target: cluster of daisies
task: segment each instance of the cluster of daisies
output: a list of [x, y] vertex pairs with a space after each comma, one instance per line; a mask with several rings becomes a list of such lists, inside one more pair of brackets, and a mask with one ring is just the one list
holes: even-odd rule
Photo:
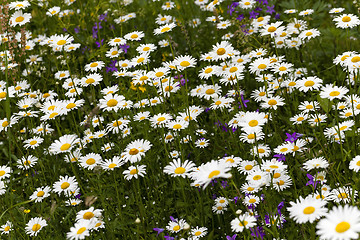
[[[294, 157], [302, 159], [300, 173], [314, 189], [313, 193], [304, 197], [300, 196], [286, 208], [290, 218], [299, 224], [316, 223], [317, 234], [326, 239], [340, 239], [357, 238], [360, 213], [359, 209], [348, 205], [357, 199], [358, 191], [352, 186], [327, 186], [327, 174], [330, 170], [330, 161], [325, 154], [304, 159], [305, 154], [311, 150], [308, 146], [315, 138], [299, 135], [292, 136], [274, 147], [269, 141], [265, 129], [269, 129], [279, 110], [287, 106], [287, 99], [297, 97], [305, 99], [297, 105], [298, 113], [289, 119], [295, 126], [320, 127], [329, 143], [345, 143], [348, 131], [354, 130], [355, 118], [360, 112], [360, 95], [347, 93], [357, 84], [360, 55], [353, 51], [344, 52], [334, 59], [334, 64], [340, 65], [347, 74], [346, 87], [333, 84], [324, 84], [322, 79], [285, 60], [285, 56], [277, 55], [266, 49], [260, 48], [243, 53], [231, 44], [232, 33], [226, 34], [206, 52], [202, 53], [198, 59], [189, 55], [173, 56], [173, 61], [164, 61], [160, 64], [154, 59], [159, 47], [170, 47], [170, 35], [180, 30], [176, 18], [169, 14], [158, 14], [155, 21], [156, 26], [151, 35], [162, 38], [157, 45], [149, 42], [143, 31], [132, 31], [107, 40], [105, 56], [108, 61], [116, 61], [113, 73], [105, 73], [106, 60], [93, 60], [85, 64], [82, 77], [75, 75], [69, 70], [57, 70], [54, 75], [60, 90], [35, 91], [27, 79], [35, 69], [42, 67], [45, 56], [34, 54], [35, 48], [51, 48], [61, 62], [59, 68], [66, 69], [68, 59], [62, 53], [72, 54], [81, 47], [70, 34], [42, 35], [32, 38], [32, 32], [24, 31], [28, 67], [22, 73], [22, 80], [13, 83], [0, 81], [0, 105], [11, 99], [14, 103], [12, 116], [0, 119], [0, 134], [19, 127], [20, 140], [19, 145], [27, 154], [17, 157], [16, 166], [0, 165], [0, 196], [9, 191], [7, 184], [15, 166], [22, 171], [36, 169], [42, 160], [38, 152], [49, 157], [55, 156], [61, 158], [72, 167], [76, 164], [84, 175], [89, 171], [107, 171], [113, 174], [121, 168], [122, 178], [131, 183], [147, 175], [146, 153], [153, 148], [164, 148], [168, 158], [159, 168], [164, 174], [181, 179], [190, 179], [189, 185], [203, 190], [211, 184], [215, 185], [218, 179], [229, 179], [235, 176], [242, 181], [239, 188], [246, 211], [236, 211], [237, 216], [229, 223], [233, 232], [237, 233], [264, 225], [282, 227], [285, 220], [284, 214], [271, 214], [266, 218], [259, 220], [258, 207], [265, 198], [262, 193], [266, 191], [276, 194], [289, 188], [294, 184], [290, 172], [291, 167], [281, 160], [270, 157], [274, 153], [281, 158]], [[200, 165], [185, 157], [175, 144], [195, 146], [199, 151], [211, 145], [205, 128], [217, 127], [200, 125], [200, 118], [211, 110], [227, 117], [225, 125], [234, 129], [233, 133], [249, 151], [244, 153], [250, 160], [232, 155], [213, 160], [204, 160]], [[293, 17], [287, 25], [281, 21], [272, 22], [271, 16], [260, 16], [249, 22], [249, 33], [264, 38], [270, 37], [274, 48], [298, 48], [321, 34], [319, 30], [308, 28], [308, 22]], [[38, 186], [29, 197], [30, 201], [40, 203], [53, 194], [64, 200], [66, 206], [79, 206], [82, 202], [78, 196], [81, 192], [76, 177], [64, 175], [51, 185]], [[68, 239], [83, 239], [93, 232], [105, 227], [101, 209], [90, 208], [76, 212], [76, 222], [66, 235]], [[170, 234], [193, 240], [206, 236], [208, 229], [204, 227], [192, 227], [183, 219], [171, 218], [166, 229]], [[10, 2], [9, 7], [13, 12], [8, 23], [13, 27], [22, 26], [31, 21], [31, 14], [22, 12], [31, 5], [28, 1]], [[25, 232], [34, 237], [51, 222], [41, 217], [34, 217], [25, 225]], [[337, 28], [353, 28], [360, 24], [358, 17], [351, 14], [344, 14], [332, 18]], [[195, 4], [208, 15], [213, 14], [224, 1], [194, 0]], [[73, 10], [61, 10], [59, 6], [48, 7], [47, 1], [39, 1], [40, 6], [45, 6], [47, 16], [62, 17], [74, 14]], [[224, 214], [233, 200], [225, 197], [216, 197], [212, 209], [215, 214]], [[206, 17], [206, 21], [212, 23], [218, 29], [231, 29], [232, 23], [219, 15]], [[75, 126], [77, 133], [62, 134], [62, 121], [74, 122], [81, 115], [81, 126]], [[156, 139], [133, 138], [140, 127], [156, 134]], [[137, 17], [137, 13], [129, 13], [114, 20], [116, 24], [121, 25]], [[240, 90], [249, 76], [261, 87], [257, 89]], [[238, 6], [243, 9], [255, 9], [257, 2], [253, 0], [240, 0]], [[174, 113], [166, 106], [175, 102], [185, 94], [183, 106]], [[349, 162], [349, 169], [358, 172], [360, 168], [360, 156], [356, 156]], [[258, 106], [258, 111], [246, 110], [248, 100], [243, 99], [247, 93]], [[160, 6], [167, 13], [178, 7], [173, 1], [166, 1]], [[2, 63], [15, 59], [8, 50], [0, 53]], [[14, 229], [11, 221], [0, 227], [2, 234], [7, 234]], [[188, 23], [193, 28], [201, 25], [201, 19], [195, 18]], [[325, 113], [319, 99], [328, 101], [332, 103]], [[300, 12], [298, 16], [305, 17], [314, 13], [311, 8]], [[9, 32], [0, 35], [2, 43], [10, 41]], [[128, 45], [136, 50], [134, 57], [126, 53]], [[97, 110], [92, 114], [82, 112], [91, 105]], [[335, 115], [344, 121], [327, 121], [330, 115]], [[16, 68], [16, 64], [2, 65], [1, 70]], [[344, 9], [336, 8], [330, 10], [330, 14], [340, 14]], [[122, 89], [139, 90], [135, 97]], [[193, 78], [188, 78], [195, 68], [200, 69]], [[18, 32], [14, 37], [19, 43], [23, 36]], [[327, 205], [343, 204], [328, 211]], [[293, 14], [298, 11], [290, 8], [285, 14]], [[93, 147], [98, 145], [102, 151], [95, 152]], [[65, 4], [69, 6], [75, 1], [66, 0]], [[111, 75], [115, 81], [109, 79], [105, 74]], [[158, 234], [165, 230], [156, 228]], [[150, 68], [150, 62], [158, 66]]]

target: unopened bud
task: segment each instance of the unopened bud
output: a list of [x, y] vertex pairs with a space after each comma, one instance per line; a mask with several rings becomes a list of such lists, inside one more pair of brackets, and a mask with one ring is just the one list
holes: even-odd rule
[[236, 211], [236, 214], [240, 215], [242, 213], [242, 209], [241, 211], [240, 209]]
[[136, 225], [137, 224], [141, 223], [141, 221], [138, 217], [135, 221]]

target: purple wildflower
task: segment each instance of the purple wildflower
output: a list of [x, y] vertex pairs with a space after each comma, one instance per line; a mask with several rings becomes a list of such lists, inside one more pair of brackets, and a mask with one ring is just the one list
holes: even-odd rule
[[80, 31], [80, 27], [78, 26], [74, 28], [74, 32], [77, 33], [81, 32]]
[[285, 155], [283, 154], [276, 154], [272, 156], [279, 158], [276, 160], [281, 162], [282, 160], [282, 162], [286, 160], [285, 157]]
[[275, 8], [274, 4], [273, 6], [267, 6], [267, 8], [266, 12], [268, 12], [270, 14], [275, 13], [274, 6]]
[[237, 16], [239, 17], [235, 18], [239, 21], [241, 21], [245, 18], [243, 14], [241, 14]]
[[235, 233], [232, 237], [228, 235], [227, 237], [226, 235], [226, 239], [229, 240], [235, 240], [237, 235]]
[[153, 228], [153, 230], [157, 232], [157, 235], [155, 236], [157, 236], [162, 232], [165, 230], [162, 228]]
[[255, 19], [258, 14], [259, 16], [259, 13], [254, 11], [250, 11], [252, 12], [249, 12], [250, 16], [249, 18], [251, 19]]
[[228, 186], [229, 186], [227, 182], [228, 181], [221, 181], [221, 184], [224, 189]]
[[282, 201], [282, 203], [281, 201], [277, 207], [278, 214], [281, 215], [281, 210], [284, 206], [284, 201]]
[[287, 139], [284, 140], [286, 141], [290, 141], [291, 143], [295, 142], [298, 138], [302, 136], [303, 135], [295, 132], [292, 134], [286, 133]]
[[251, 232], [251, 236], [258, 238], [264, 239], [262, 238], [265, 236], [265, 232], [263, 228], [260, 226], [261, 227], [250, 228]]
[[112, 60], [108, 67], [106, 67], [106, 72], [110, 72], [111, 70], [111, 72], [118, 71], [118, 69], [116, 67], [117, 60], [113, 60], [113, 62]]
[[119, 46], [122, 50], [123, 50], [125, 54], [127, 53], [127, 49], [131, 46], [124, 44]]
[[310, 175], [312, 174], [307, 174], [307, 176], [309, 180], [306, 184], [306, 186], [311, 185], [315, 188], [313, 189], [316, 189], [316, 185], [321, 182], [319, 181], [314, 181], [314, 176]]
[[163, 237], [166, 239], [169, 240], [174, 240], [175, 238], [167, 235]]
[[100, 48], [103, 44], [104, 38], [103, 40], [102, 38], [100, 42], [96, 41], [97, 47]]

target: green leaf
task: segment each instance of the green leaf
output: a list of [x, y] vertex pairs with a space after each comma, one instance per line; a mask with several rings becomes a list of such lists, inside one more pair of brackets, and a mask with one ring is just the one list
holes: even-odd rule
[[328, 99], [324, 99], [319, 96], [321, 95], [318, 95], [317, 98], [318, 102], [319, 102], [322, 109], [327, 113], [331, 110], [332, 102]]

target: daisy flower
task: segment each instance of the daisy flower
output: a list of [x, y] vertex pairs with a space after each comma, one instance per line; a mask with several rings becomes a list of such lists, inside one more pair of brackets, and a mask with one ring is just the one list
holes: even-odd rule
[[283, 31], [285, 27], [281, 27], [282, 21], [277, 21], [277, 22], [264, 25], [263, 29], [260, 31], [262, 36], [269, 35], [272, 37], [277, 36], [275, 35], [280, 35], [279, 32]]
[[15, 12], [14, 12], [10, 19], [10, 23], [12, 27], [14, 27], [18, 25], [21, 26], [29, 22], [32, 17], [30, 13], [23, 13], [22, 10], [20, 10]]
[[197, 239], [203, 237], [207, 234], [207, 230], [209, 230], [205, 227], [196, 227], [192, 229], [191, 228], [191, 232], [193, 239]]
[[319, 31], [316, 29], [307, 29], [309, 30], [305, 30], [300, 33], [299, 36], [300, 39], [304, 39], [309, 40], [318, 36], [320, 36], [320, 31]]
[[129, 33], [125, 35], [124, 34], [124, 38], [127, 40], [133, 41], [137, 41], [141, 40], [144, 36], [144, 33], [141, 31], [134, 31]]
[[[354, 157], [350, 162], [349, 165], [349, 169], [354, 171], [357, 172], [360, 170], [360, 156], [358, 156]], [[1, 180], [1, 176], [0, 178]]]
[[290, 212], [290, 217], [295, 220], [296, 223], [302, 224], [308, 222], [313, 223], [314, 221], [319, 219], [327, 213], [327, 208], [324, 206], [328, 203], [327, 202], [312, 196], [309, 196], [305, 198], [305, 199], [300, 196], [300, 198], [296, 200], [296, 202], [291, 201], [290, 204], [291, 206], [286, 209]]
[[218, 43], [214, 45], [211, 52], [211, 56], [212, 56], [211, 60], [216, 61], [220, 60], [224, 60], [230, 57], [231, 54], [234, 50], [230, 42], [226, 41], [222, 41], [221, 43]]
[[198, 170], [193, 173], [192, 176], [194, 180], [194, 184], [198, 184], [203, 185], [204, 190], [207, 186], [213, 179], [221, 177], [222, 178], [229, 178], [232, 176], [229, 172], [231, 169], [227, 166], [222, 164], [218, 161], [214, 160], [210, 161], [210, 162], [203, 164], [198, 167]]
[[31, 218], [27, 224], [25, 228], [25, 232], [29, 235], [32, 236], [36, 236], [43, 227], [47, 226], [47, 224], [46, 220], [40, 217], [34, 217], [36, 218]]
[[178, 131], [182, 130], [188, 127], [189, 123], [189, 122], [182, 119], [176, 119], [178, 120], [168, 121], [166, 125], [169, 130]]
[[109, 45], [113, 47], [126, 44], [126, 40], [120, 37], [118, 37], [111, 39], [108, 43]]
[[281, 106], [285, 105], [284, 99], [285, 101], [285, 99], [279, 96], [274, 96], [272, 97], [266, 98], [263, 100], [265, 101], [260, 104], [261, 107], [266, 109], [271, 108], [275, 110], [279, 107], [277, 106]]
[[344, 11], [346, 9], [344, 8], [333, 8], [328, 12], [331, 13], [340, 13]]
[[123, 165], [124, 163], [122, 159], [118, 156], [114, 156], [112, 159], [108, 159], [103, 161], [100, 163], [101, 167], [105, 170], [114, 170], [114, 169], [119, 167]]
[[12, 2], [9, 4], [9, 8], [12, 10], [13, 9], [17, 10], [22, 9], [24, 9], [30, 6], [30, 3], [27, 1], [15, 1], [17, 2]]
[[185, 220], [184, 219], [180, 219], [180, 220], [175, 219], [171, 221], [170, 221], [166, 227], [167, 230], [173, 233], [176, 233], [183, 229], [184, 229], [185, 225], [187, 224]]
[[93, 170], [101, 161], [101, 155], [96, 153], [90, 153], [86, 155], [81, 157], [80, 158], [78, 161], [82, 167], [89, 170]]
[[104, 210], [98, 209], [94, 209], [94, 207], [90, 207], [89, 209], [79, 211], [76, 215], [76, 221], [80, 221], [85, 220], [87, 221], [99, 218], [102, 216], [102, 211]]
[[254, 74], [258, 75], [262, 72], [266, 70], [270, 67], [271, 61], [270, 63], [270, 59], [266, 58], [259, 58], [250, 64], [249, 69], [251, 73], [256, 73]]
[[40, 137], [36, 137], [35, 135], [35, 137], [28, 139], [24, 141], [24, 148], [28, 149], [29, 148], [35, 149], [37, 147], [44, 141], [44, 139]]
[[247, 195], [243, 200], [244, 204], [247, 206], [257, 206], [260, 202], [260, 198], [258, 196], [250, 194], [251, 195]]
[[189, 176], [189, 173], [193, 171], [195, 168], [196, 167], [194, 163], [188, 160], [187, 160], [183, 163], [180, 162], [182, 161], [178, 158], [179, 159], [175, 159], [166, 166], [164, 168], [164, 173], [168, 174], [173, 177], [175, 177], [180, 176], [184, 178]]
[[255, 0], [243, 0], [239, 1], [239, 6], [243, 9], [249, 9], [253, 8], [256, 2]]
[[349, 90], [345, 87], [341, 86], [342, 87], [334, 86], [331, 84], [327, 84], [327, 85], [322, 87], [320, 94], [321, 99], [322, 98], [326, 98], [332, 101], [332, 100], [337, 99], [342, 99]]
[[78, 184], [75, 177], [64, 176], [60, 176], [60, 177], [59, 181], [55, 182], [53, 185], [53, 192], [57, 193], [59, 196], [63, 191], [65, 194], [66, 195], [78, 188]]
[[172, 29], [176, 27], [176, 24], [174, 23], [167, 23], [169, 24], [165, 24], [161, 26], [158, 28], [154, 29], [154, 33], [155, 35], [159, 35], [164, 33], [172, 31]]
[[321, 86], [322, 88], [322, 82], [323, 82], [320, 78], [316, 77], [308, 77], [297, 81], [297, 86], [299, 90], [306, 93], [307, 91], [318, 90]]
[[5, 223], [7, 224], [1, 225], [0, 230], [2, 235], [3, 234], [9, 234], [10, 232], [10, 231], [14, 230], [13, 227], [13, 226], [12, 222], [8, 221]]
[[187, 55], [183, 56], [179, 56], [174, 59], [174, 63], [180, 71], [185, 69], [189, 67], [195, 67], [196, 63], [196, 59], [195, 59], [190, 56]]
[[124, 160], [129, 161], [132, 163], [140, 161], [143, 156], [145, 156], [145, 152], [149, 150], [151, 148], [152, 144], [147, 140], [142, 139], [138, 139], [138, 140], [133, 141], [127, 145], [127, 146], [124, 152], [122, 153], [123, 157]]
[[303, 165], [304, 168], [308, 171], [312, 170], [313, 169], [326, 168], [330, 165], [324, 157], [317, 157], [319, 158], [314, 158], [305, 162]]
[[143, 178], [146, 173], [146, 165], [140, 165], [136, 166], [130, 166], [128, 169], [128, 170], [123, 171], [124, 177], [127, 180], [131, 180], [133, 177], [137, 179], [139, 176]]
[[149, 53], [154, 51], [158, 48], [153, 44], [141, 44], [136, 48], [136, 52], [137, 50], [140, 54], [149, 52]]
[[245, 228], [248, 229], [253, 227], [256, 226], [256, 219], [255, 217], [250, 215], [247, 212], [246, 214], [240, 215], [236, 218], [231, 221], [231, 228], [233, 232], [242, 232]]
[[102, 61], [97, 61], [90, 63], [86, 65], [85, 66], [85, 71], [90, 71], [95, 72], [93, 71], [101, 70], [105, 65], [106, 64]]
[[343, 14], [339, 16], [333, 19], [333, 20], [335, 23], [336, 27], [345, 29], [346, 28], [352, 28], [358, 26], [360, 23], [360, 21], [358, 17], [352, 14]]
[[0, 166], [0, 180], [3, 180], [5, 178], [9, 178], [11, 173], [12, 173], [12, 172], [11, 168], [6, 166], [7, 165], [2, 165], [4, 166]]
[[21, 169], [26, 170], [33, 167], [37, 162], [38, 160], [38, 158], [32, 155], [30, 155], [26, 157], [22, 157], [22, 158], [17, 160], [17, 161], [18, 166], [17, 167]]
[[60, 137], [59, 140], [55, 140], [49, 147], [49, 152], [53, 154], [56, 154], [70, 152], [75, 145], [75, 143], [79, 142], [79, 137], [78, 139], [77, 135], [64, 135]]
[[126, 100], [124, 96], [116, 94], [108, 94], [104, 96], [102, 100], [101, 98], [99, 102], [100, 104], [100, 109], [104, 109], [106, 111], [113, 111], [117, 112], [118, 110], [123, 108], [122, 106], [125, 102]]
[[103, 80], [103, 78], [100, 74], [96, 73], [92, 73], [94, 74], [87, 75], [87, 76], [82, 78], [80, 84], [84, 87], [86, 87], [90, 85], [96, 86], [97, 85]]
[[316, 226], [316, 234], [322, 239], [358, 239], [358, 232], [360, 232], [360, 212], [358, 208], [354, 206], [347, 205], [343, 206], [335, 206], [326, 214], [324, 218], [319, 221]]
[[90, 230], [92, 230], [94, 226], [94, 221], [91, 221], [81, 220], [77, 222], [76, 222], [74, 226], [70, 228], [70, 232], [66, 233], [67, 239], [73, 240], [84, 239], [89, 236], [90, 236]]
[[42, 202], [43, 199], [49, 196], [50, 196], [50, 194], [51, 188], [48, 186], [44, 186], [46, 187], [40, 187], [36, 189], [30, 197], [30, 200], [35, 200], [35, 202]]
[[195, 144], [196, 147], [200, 148], [204, 148], [208, 146], [209, 146], [209, 140], [204, 138], [199, 138], [201, 139], [196, 140], [194, 144]]

